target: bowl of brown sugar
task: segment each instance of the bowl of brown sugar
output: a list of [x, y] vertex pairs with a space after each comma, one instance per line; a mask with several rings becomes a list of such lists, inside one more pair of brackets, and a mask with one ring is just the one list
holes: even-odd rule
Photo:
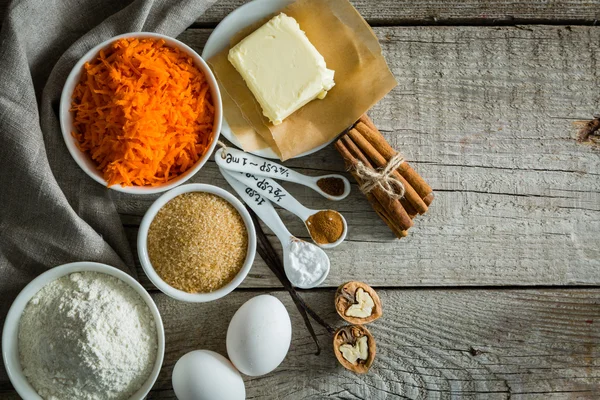
[[189, 184], [180, 186], [166, 193], [156, 200], [148, 210], [142, 220], [138, 234], [138, 254], [145, 273], [155, 286], [170, 297], [187, 302], [205, 302], [218, 299], [233, 291], [246, 277], [253, 263], [256, 250], [256, 235], [250, 215], [241, 202], [227, 191], [211, 185], [199, 184]]

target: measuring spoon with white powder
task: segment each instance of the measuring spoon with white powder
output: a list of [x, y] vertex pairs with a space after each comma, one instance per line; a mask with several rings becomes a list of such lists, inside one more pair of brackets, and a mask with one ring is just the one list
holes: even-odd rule
[[[273, 203], [289, 211], [297, 216], [304, 221], [306, 227], [311, 237], [316, 244], [321, 247], [327, 249], [335, 247], [341, 243], [345, 238], [347, 233], [347, 224], [345, 218], [338, 212], [334, 210], [316, 210], [305, 207], [274, 180], [263, 176], [257, 176], [253, 174], [228, 171], [230, 176], [251, 188]], [[327, 229], [318, 229], [319, 226]]]
[[220, 168], [220, 171], [230, 185], [242, 199], [273, 232], [282, 243], [285, 274], [294, 286], [303, 289], [313, 288], [321, 284], [328, 275], [330, 268], [330, 262], [328, 257], [322, 249], [315, 245], [297, 238], [290, 233], [277, 213], [271, 202], [263, 197], [255, 190], [246, 186], [239, 181], [230, 172]]
[[[308, 176], [292, 170], [284, 166], [266, 159], [261, 158], [239, 150], [228, 147], [226, 150], [222, 148], [216, 151], [215, 156], [215, 160], [220, 168], [232, 171], [248, 173], [296, 183], [309, 187], [326, 198], [331, 200], [338, 201], [347, 197], [350, 192], [351, 185], [347, 178], [338, 174], [331, 174], [315, 177]], [[330, 188], [329, 190], [342, 191], [340, 195], [334, 195], [323, 190], [320, 185], [326, 188], [328, 185], [333, 185], [335, 189]]]

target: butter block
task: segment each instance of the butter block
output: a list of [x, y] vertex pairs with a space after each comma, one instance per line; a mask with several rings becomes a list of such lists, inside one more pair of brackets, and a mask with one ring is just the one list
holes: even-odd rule
[[317, 98], [322, 99], [334, 85], [334, 71], [327, 68], [324, 58], [311, 43], [294, 18], [280, 13], [229, 50], [228, 59], [242, 77], [262, 108], [263, 113], [273, 124], [278, 125], [287, 117], [311, 101]]

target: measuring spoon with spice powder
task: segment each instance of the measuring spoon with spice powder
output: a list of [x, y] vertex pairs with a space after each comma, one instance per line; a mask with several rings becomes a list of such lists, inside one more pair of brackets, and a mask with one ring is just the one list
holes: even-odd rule
[[341, 214], [333, 210], [321, 210], [309, 217], [305, 222], [311, 236], [316, 243], [322, 246], [336, 244], [345, 233], [345, 222]]
[[336, 176], [325, 176], [327, 177], [322, 177], [317, 180], [317, 186], [325, 193], [333, 197], [338, 197], [342, 196], [345, 192], [346, 188], [345, 187], [345, 182], [340, 178]]
[[313, 241], [322, 248], [332, 248], [340, 244], [345, 238], [347, 231], [347, 223], [343, 216], [338, 212], [334, 210], [316, 210], [305, 207], [274, 180], [263, 176], [257, 176], [253, 174], [233, 172], [228, 171], [230, 176], [248, 187], [253, 193], [257, 193], [269, 200], [274, 204], [279, 206], [291, 212], [303, 220]]
[[327, 199], [337, 201], [344, 199], [350, 193], [351, 185], [347, 178], [341, 175], [335, 174], [330, 174], [317, 177], [308, 176], [295, 171], [269, 160], [261, 158], [239, 150], [227, 147], [229, 148], [220, 149], [215, 152], [215, 160], [220, 168], [225, 170], [252, 174], [295, 183], [309, 187]]

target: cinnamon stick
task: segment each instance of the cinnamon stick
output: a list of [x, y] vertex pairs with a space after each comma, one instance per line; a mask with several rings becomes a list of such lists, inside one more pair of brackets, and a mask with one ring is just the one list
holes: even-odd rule
[[366, 114], [363, 114], [358, 120], [364, 123], [370, 128], [375, 131], [378, 131], [378, 129], [374, 124], [370, 117]]
[[428, 207], [432, 202], [434, 198], [434, 196], [433, 192], [431, 193], [430, 193], [426, 196], [423, 199], [423, 200]]
[[399, 200], [402, 205], [411, 219], [414, 219], [418, 214], [418, 213], [414, 208], [411, 203], [406, 200], [406, 198], [402, 198]]
[[[380, 218], [388, 227], [394, 236], [398, 239], [404, 238], [408, 236], [408, 230], [403, 230], [396, 225], [393, 221], [384, 210], [383, 206], [379, 203], [372, 203], [372, 206], [376, 213]], [[376, 200], [376, 199], [373, 195], [373, 199]]]
[[390, 229], [398, 239], [408, 236], [408, 231], [400, 229], [394, 222], [390, 217], [387, 212], [375, 196], [370, 193], [366, 195], [367, 199], [371, 205], [374, 210], [378, 215]]
[[[386, 161], [393, 157], [396, 153], [396, 152], [379, 131], [371, 122], [372, 127], [363, 121], [359, 120], [355, 126], [356, 130], [386, 159]], [[432, 191], [431, 187], [427, 184], [419, 174], [406, 162], [403, 162], [398, 169], [399, 172], [414, 189], [418, 193], [421, 198], [428, 196]]]
[[[390, 199], [380, 188], [376, 188], [371, 192], [377, 199], [383, 208], [385, 209], [390, 220], [398, 225], [399, 230], [408, 230], [413, 224], [412, 220], [408, 215], [406, 211], [398, 200]], [[358, 162], [355, 156], [356, 154], [359, 158], [360, 151], [354, 145], [354, 150], [358, 152], [353, 155], [345, 144], [351, 142], [351, 139], [345, 134], [342, 140], [336, 141], [335, 146], [346, 162], [347, 166], [359, 184], [361, 183], [360, 178], [353, 172]], [[372, 168], [366, 159], [365, 165]]]
[[[366, 155], [369, 158], [379, 167], [385, 167], [388, 160], [369, 143], [365, 137], [360, 134], [357, 129], [351, 129], [348, 133], [352, 140]], [[398, 171], [393, 172], [394, 177], [402, 183], [405, 189], [404, 197], [412, 204], [414, 208], [420, 215], [427, 211], [428, 207], [423, 201], [421, 197]]]
[[357, 146], [355, 144], [348, 135], [344, 135], [341, 139], [344, 143], [344, 144], [351, 153], [353, 155], [367, 167], [373, 168], [370, 162]]

